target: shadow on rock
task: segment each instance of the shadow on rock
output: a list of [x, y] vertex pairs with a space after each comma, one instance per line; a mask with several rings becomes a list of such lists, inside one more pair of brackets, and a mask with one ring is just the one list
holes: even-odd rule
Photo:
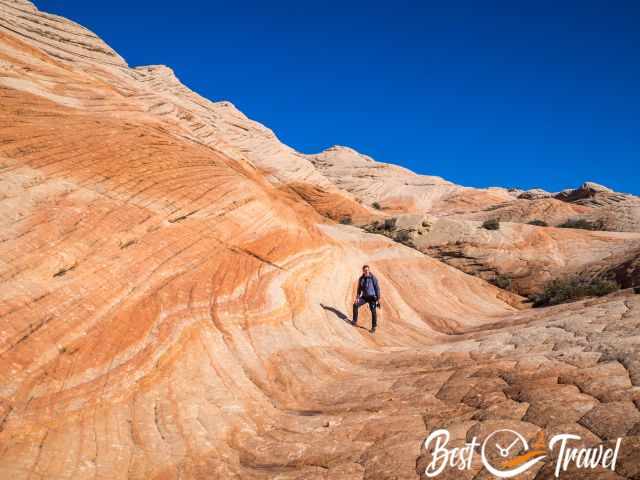
[[333, 307], [325, 305], [321, 303], [321, 307], [325, 310], [329, 311], [335, 315], [340, 319], [351, 326], [362, 329], [367, 330], [365, 327], [356, 324], [354, 325], [351, 321], [348, 316], [341, 311]]

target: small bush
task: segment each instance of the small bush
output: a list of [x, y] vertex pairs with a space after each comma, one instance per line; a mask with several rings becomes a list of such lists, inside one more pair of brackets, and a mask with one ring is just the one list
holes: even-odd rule
[[396, 233], [393, 238], [396, 241], [410, 247], [415, 248], [415, 245], [408, 230], [401, 230]]
[[598, 231], [605, 230], [604, 225], [600, 222], [591, 222], [585, 219], [570, 219], [565, 222], [557, 226], [560, 228], [564, 228], [581, 229], [587, 230]]
[[411, 237], [409, 232], [406, 230], [401, 230], [396, 234], [395, 239], [400, 242], [405, 242], [410, 241]]
[[500, 226], [500, 223], [498, 219], [490, 219], [485, 221], [482, 225], [483, 228], [487, 230], [499, 230]]
[[619, 284], [615, 281], [611, 280], [599, 279], [591, 282], [589, 290], [589, 296], [604, 296], [614, 292], [620, 289]]
[[394, 218], [389, 218], [385, 219], [384, 224], [384, 229], [388, 231], [394, 229], [396, 225], [397, 219], [398, 218], [392, 217]]
[[388, 236], [388, 232], [386, 232], [385, 228], [384, 221], [379, 221], [377, 220], [372, 223], [364, 226], [364, 230], [370, 233], [382, 234]]
[[352, 223], [352, 218], [349, 216], [345, 216], [340, 219], [340, 224], [347, 225], [351, 225]]
[[511, 290], [512, 284], [512, 279], [504, 275], [499, 275], [494, 278], [493, 284], [499, 288], [506, 290]]
[[535, 219], [527, 223], [530, 225], [536, 226], [547, 227], [548, 225], [548, 223], [542, 220], [536, 219]]
[[604, 279], [593, 279], [574, 277], [566, 279], [554, 279], [546, 284], [544, 290], [541, 294], [533, 296], [533, 306], [538, 307], [555, 305], [569, 302], [592, 296], [603, 296], [613, 292], [620, 288], [616, 282]]
[[373, 208], [377, 210], [381, 210], [381, 205], [377, 202], [373, 202], [372, 205]]

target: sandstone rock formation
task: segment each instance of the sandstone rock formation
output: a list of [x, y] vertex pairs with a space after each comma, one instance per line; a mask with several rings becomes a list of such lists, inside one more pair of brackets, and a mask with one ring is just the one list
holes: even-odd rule
[[640, 253], [639, 253], [621, 262], [609, 262], [611, 265], [606, 266], [597, 273], [603, 278], [612, 278], [616, 280], [616, 282], [624, 288], [629, 288], [635, 286], [640, 287]]
[[367, 205], [377, 202], [386, 213], [403, 213], [428, 212], [444, 214], [465, 212], [513, 199], [512, 194], [505, 189], [494, 189], [482, 190], [462, 187], [446, 181], [439, 177], [418, 175], [402, 167], [395, 165], [378, 162], [347, 147], [335, 146], [316, 155], [309, 156], [316, 168], [339, 187], [351, 193]]
[[267, 180], [313, 206], [321, 213], [335, 220], [347, 216], [359, 221], [375, 218], [376, 214], [372, 209], [361, 206], [349, 193], [339, 189], [315, 169], [306, 157], [280, 142], [271, 130], [247, 117], [228, 101], [211, 102], [199, 96], [181, 84], [171, 69], [164, 66], [137, 67], [134, 74], [147, 91], [144, 106], [145, 110], [180, 125], [195, 140], [222, 152], [231, 158], [248, 160], [262, 172]]
[[614, 201], [617, 199], [622, 199], [623, 195], [618, 194], [607, 187], [591, 182], [586, 182], [576, 189], [569, 189], [559, 193], [554, 197], [567, 202], [575, 202], [599, 204], [599, 201]]
[[501, 277], [510, 283], [509, 288], [523, 296], [539, 292], [549, 280], [574, 275], [602, 276], [616, 279], [625, 289], [635, 284], [637, 267], [634, 261], [640, 254], [640, 233], [604, 232], [562, 228], [549, 228], [510, 222], [501, 222], [498, 230], [493, 231], [482, 228], [482, 222], [462, 219], [455, 216], [441, 217], [426, 215], [401, 215], [394, 218], [393, 229], [385, 230], [383, 222], [377, 222], [377, 228], [368, 229], [398, 240], [463, 271], [492, 282]]
[[521, 199], [534, 200], [539, 199], [548, 198], [552, 196], [552, 194], [541, 189], [532, 189], [519, 193], [517, 198]]
[[[617, 469], [609, 478], [637, 478], [640, 472], [639, 361], [640, 296], [630, 292], [542, 310], [517, 311], [518, 297], [390, 239], [328, 220], [348, 215], [363, 223], [387, 215], [370, 206], [377, 199], [390, 211], [429, 211], [433, 215], [466, 214], [516, 199], [510, 191], [467, 189], [389, 166], [370, 169], [354, 165], [352, 180], [340, 185], [331, 163], [335, 153], [308, 157], [282, 145], [271, 131], [245, 117], [227, 102], [211, 102], [186, 89], [166, 66], [129, 68], [124, 60], [93, 33], [66, 19], [38, 11], [29, 1], [0, 0], [0, 391], [0, 478], [107, 479], [418, 479], [430, 454], [420, 446], [431, 429], [447, 427], [461, 440], [502, 425], [516, 427], [524, 433], [577, 431], [588, 444], [606, 444], [618, 436], [625, 437]], [[374, 335], [347, 323], [356, 274], [366, 261], [382, 281], [383, 295], [380, 330]], [[599, 260], [607, 252], [625, 252], [634, 235], [590, 233]], [[512, 240], [535, 228], [515, 224]], [[379, 178], [355, 180], [368, 170], [385, 172]], [[394, 196], [394, 188], [405, 182], [408, 195]], [[548, 479], [548, 463], [532, 474]], [[554, 242], [552, 230], [540, 229], [548, 244]], [[569, 472], [565, 478], [581, 478], [582, 472]]]
[[[512, 289], [525, 295], [539, 292], [549, 280], [573, 274], [599, 275], [604, 272], [620, 281], [625, 264], [640, 253], [637, 233], [621, 235], [610, 233], [599, 235], [573, 229], [547, 230], [520, 225], [506, 226], [497, 234], [479, 228], [481, 223], [490, 219], [519, 224], [542, 223], [552, 227], [582, 218], [606, 230], [625, 232], [640, 232], [640, 200], [635, 196], [618, 194], [605, 187], [589, 182], [576, 189], [555, 195], [536, 189], [525, 192], [502, 189], [475, 189], [461, 187], [437, 177], [418, 175], [402, 167], [378, 162], [349, 148], [335, 146], [319, 154], [309, 156], [315, 167], [340, 188], [349, 192], [365, 205], [375, 206], [384, 217], [397, 223], [389, 237], [397, 239], [466, 272], [494, 282], [499, 276], [507, 279]], [[374, 218], [370, 224], [383, 225], [383, 218]], [[628, 287], [628, 280], [621, 283]], [[425, 230], [425, 222], [431, 227]], [[360, 215], [359, 220], [368, 218]]]
[[640, 199], [633, 195], [616, 192], [606, 187], [590, 182], [586, 182], [577, 189], [562, 191], [554, 197], [566, 202], [592, 207], [592, 212], [584, 217], [589, 220], [601, 224], [605, 229], [615, 231], [640, 231]]
[[556, 226], [564, 223], [568, 220], [587, 217], [594, 212], [593, 208], [564, 202], [551, 198], [537, 198], [529, 200], [525, 199], [520, 195], [517, 200], [508, 201], [491, 205], [479, 211], [465, 213], [448, 216], [452, 218], [478, 221], [482, 222], [491, 219], [497, 219], [502, 222], [527, 223], [538, 221], [543, 221], [549, 226]]

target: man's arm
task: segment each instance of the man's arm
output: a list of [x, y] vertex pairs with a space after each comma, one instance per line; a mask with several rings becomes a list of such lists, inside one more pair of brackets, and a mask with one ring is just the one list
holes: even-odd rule
[[361, 294], [362, 289], [362, 285], [361, 278], [360, 276], [357, 281], [357, 291], [356, 298], [359, 298]]
[[377, 279], [378, 278], [374, 276], [373, 281], [374, 279], [374, 286], [376, 294], [377, 301], [379, 302], [380, 300], [380, 291], [379, 284]]

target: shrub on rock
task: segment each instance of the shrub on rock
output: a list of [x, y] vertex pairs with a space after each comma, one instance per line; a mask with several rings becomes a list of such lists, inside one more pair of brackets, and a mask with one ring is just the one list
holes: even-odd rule
[[482, 229], [483, 228], [487, 230], [499, 230], [500, 226], [500, 223], [498, 219], [488, 219], [490, 220], [486, 220], [482, 225]]
[[547, 227], [548, 225], [548, 223], [542, 220], [536, 219], [535, 219], [527, 223], [530, 225], [536, 226]]
[[592, 222], [585, 219], [570, 219], [565, 222], [557, 226], [560, 228], [567, 228], [588, 230], [597, 231], [601, 231], [606, 230], [602, 222]]
[[397, 218], [393, 217], [391, 218], [389, 218], [385, 219], [384, 224], [384, 229], [387, 230], [392, 230], [395, 228], [397, 220]]
[[512, 286], [512, 280], [508, 276], [502, 275], [497, 275], [493, 281], [492, 283], [499, 288], [506, 290], [511, 290]]
[[619, 285], [615, 281], [604, 279], [591, 279], [577, 276], [565, 279], [556, 279], [552, 280], [546, 284], [544, 290], [541, 294], [535, 295], [532, 297], [534, 307], [550, 306], [582, 299], [588, 297], [597, 297], [606, 295], [620, 289]]

